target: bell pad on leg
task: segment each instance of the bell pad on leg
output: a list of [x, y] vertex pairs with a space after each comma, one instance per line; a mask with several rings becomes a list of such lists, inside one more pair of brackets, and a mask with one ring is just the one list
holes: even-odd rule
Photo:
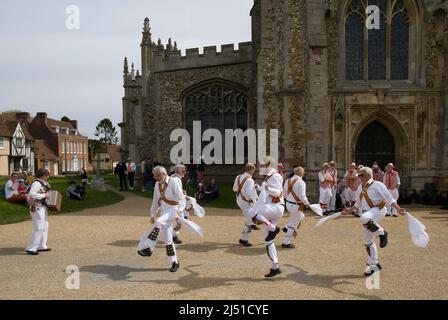
[[167, 256], [168, 255], [170, 257], [175, 256], [175, 254], [174, 245], [172, 244], [168, 245], [166, 245]]
[[153, 241], [156, 241], [159, 233], [160, 231], [160, 229], [156, 227], [155, 227], [149, 235], [148, 238], [149, 239]]
[[370, 219], [367, 223], [363, 225], [366, 229], [372, 232], [375, 232], [379, 230], [379, 226], [373, 221], [375, 220]]

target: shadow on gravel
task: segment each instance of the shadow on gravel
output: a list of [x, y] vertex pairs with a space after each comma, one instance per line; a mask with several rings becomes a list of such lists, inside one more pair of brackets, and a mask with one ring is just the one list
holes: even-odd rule
[[118, 240], [111, 243], [108, 243], [108, 245], [113, 246], [128, 248], [136, 248], [139, 242], [140, 241], [134, 240]]
[[115, 281], [124, 281], [129, 279], [132, 277], [129, 273], [142, 272], [148, 272], [167, 271], [167, 269], [155, 268], [147, 268], [143, 269], [139, 268], [133, 268], [125, 266], [115, 265], [92, 265], [86, 266], [80, 268], [80, 272], [86, 272], [103, 275], [106, 275], [108, 279]]
[[13, 247], [9, 248], [0, 248], [0, 256], [4, 256], [21, 255], [26, 255], [25, 249], [22, 247]]
[[[256, 283], [277, 282], [292, 282], [310, 287], [322, 288], [326, 288], [339, 294], [352, 296], [357, 299], [381, 299], [379, 296], [372, 295], [354, 292], [349, 292], [336, 288], [340, 285], [356, 285], [358, 281], [364, 282], [365, 277], [360, 275], [338, 275], [334, 276], [324, 275], [311, 275], [305, 270], [288, 264], [283, 266], [283, 274], [276, 278], [266, 280], [261, 274], [250, 277], [242, 277], [238, 278], [236, 273], [235, 277], [202, 277], [200, 273], [193, 269], [203, 265], [192, 265], [179, 269], [180, 274], [187, 272], [188, 274], [176, 279], [170, 279], [166, 277], [162, 279], [142, 280], [132, 280], [132, 273], [147, 273], [161, 271], [168, 272], [167, 269], [153, 268], [134, 268], [117, 265], [95, 265], [82, 267], [80, 271], [104, 275], [109, 279], [115, 281], [126, 281], [134, 283], [174, 284], [180, 287], [180, 289], [169, 293], [173, 295], [188, 293], [208, 288], [216, 288], [230, 286], [243, 282], [249, 285]], [[301, 296], [298, 295], [291, 298], [298, 298]]]

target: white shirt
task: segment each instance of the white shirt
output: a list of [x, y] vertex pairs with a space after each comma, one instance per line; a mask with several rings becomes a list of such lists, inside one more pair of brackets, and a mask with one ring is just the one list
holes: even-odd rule
[[135, 163], [133, 162], [129, 163], [129, 162], [126, 163], [126, 167], [128, 171], [128, 173], [130, 173], [135, 172], [137, 169], [137, 167]]
[[[264, 188], [265, 184], [267, 183], [268, 188], [267, 192], [269, 196], [276, 197], [282, 197], [283, 195], [283, 178], [276, 170], [272, 168], [269, 173], [268, 176], [270, 177], [267, 181], [263, 183], [262, 187]], [[270, 199], [268, 202], [271, 201]]]
[[[392, 197], [386, 186], [382, 183], [378, 181], [373, 181], [375, 180], [371, 179], [366, 183], [368, 184], [373, 183], [367, 190], [367, 195], [371, 200], [374, 206], [378, 206], [384, 200], [386, 201], [388, 206], [396, 204], [396, 200]], [[371, 209], [364, 197], [362, 199], [361, 203], [359, 202], [359, 198], [362, 191], [362, 185], [360, 185], [356, 192], [356, 200], [355, 207], [364, 211]]]
[[309, 202], [306, 195], [306, 184], [300, 176], [294, 175], [294, 176], [286, 180], [286, 181], [283, 188], [285, 196], [286, 196], [286, 200], [289, 201], [296, 203], [298, 201], [293, 197], [292, 192], [288, 194], [288, 180], [289, 180], [293, 181], [297, 179], [292, 188], [292, 190], [297, 196], [305, 205], [309, 205]]
[[18, 190], [18, 186], [19, 184], [17, 180], [15, 184], [14, 184], [12, 180], [8, 180], [6, 184], [5, 185], [5, 195], [6, 199], [8, 199], [12, 197], [13, 195], [17, 195], [19, 194]]
[[255, 183], [252, 177], [247, 172], [240, 175], [236, 177], [233, 187], [233, 192], [238, 192], [238, 178], [239, 176], [239, 181], [241, 184], [243, 180], [247, 177], [249, 177], [244, 184], [240, 193], [240, 195], [238, 195], [238, 200], [240, 200], [247, 203], [247, 202], [242, 199], [241, 196], [242, 195], [245, 199], [250, 200], [254, 202], [257, 200], [258, 196], [255, 186]]
[[175, 206], [170, 205], [161, 199], [159, 206], [160, 195], [159, 186], [160, 182], [158, 181], [156, 182], [154, 191], [153, 200], [150, 213], [151, 217], [155, 217], [159, 208], [161, 212], [171, 208], [176, 207], [180, 213], [185, 209], [186, 205], [186, 201], [185, 196], [183, 192], [181, 179], [176, 175], [166, 178], [162, 183], [163, 184], [167, 182], [168, 185], [165, 191], [165, 197], [169, 200], [174, 201], [179, 203]]

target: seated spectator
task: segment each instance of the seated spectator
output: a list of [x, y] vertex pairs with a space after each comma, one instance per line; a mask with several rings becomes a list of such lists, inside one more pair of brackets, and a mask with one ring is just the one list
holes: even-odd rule
[[71, 181], [69, 186], [67, 189], [66, 193], [67, 197], [72, 198], [70, 199], [82, 200], [82, 196], [78, 189], [78, 187], [75, 182], [76, 181]]
[[209, 201], [210, 200], [217, 199], [219, 196], [219, 190], [217, 185], [215, 179], [211, 179], [208, 185], [205, 190], [205, 200]]
[[25, 185], [28, 187], [30, 187], [34, 181], [35, 178], [34, 177], [31, 171], [29, 171], [28, 170], [27, 175], [25, 179]]
[[205, 198], [205, 187], [202, 182], [199, 182], [197, 187], [197, 191], [195, 196], [196, 200], [201, 200]]
[[21, 178], [18, 179], [19, 184], [18, 189], [19, 194], [26, 194], [27, 192], [27, 186], [25, 184], [25, 180]]
[[5, 185], [5, 197], [7, 201], [14, 203], [25, 203], [26, 201], [26, 193], [19, 194], [19, 187], [18, 174], [16, 173], [12, 173], [11, 176], [10, 180], [7, 181]]

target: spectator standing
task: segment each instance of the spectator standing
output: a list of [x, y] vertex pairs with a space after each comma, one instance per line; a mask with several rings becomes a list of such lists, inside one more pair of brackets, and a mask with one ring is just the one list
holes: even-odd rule
[[203, 182], [204, 177], [205, 173], [205, 164], [202, 158], [200, 164], [197, 165], [197, 181], [199, 182]]
[[129, 185], [129, 190], [133, 190], [134, 188], [134, 183], [135, 175], [137, 168], [136, 164], [130, 159], [132, 158], [129, 158], [128, 157], [126, 167], [127, 165], [127, 173]]
[[150, 192], [151, 188], [153, 177], [152, 171], [154, 166], [153, 165], [153, 161], [149, 157], [144, 161], [142, 163], [142, 168], [143, 178], [142, 191], [145, 192], [145, 191]]
[[126, 189], [127, 191], [127, 183], [126, 179], [127, 175], [127, 168], [126, 164], [122, 161], [120, 161], [116, 166], [114, 172], [115, 175], [118, 175], [120, 184], [120, 191], [124, 191]]

